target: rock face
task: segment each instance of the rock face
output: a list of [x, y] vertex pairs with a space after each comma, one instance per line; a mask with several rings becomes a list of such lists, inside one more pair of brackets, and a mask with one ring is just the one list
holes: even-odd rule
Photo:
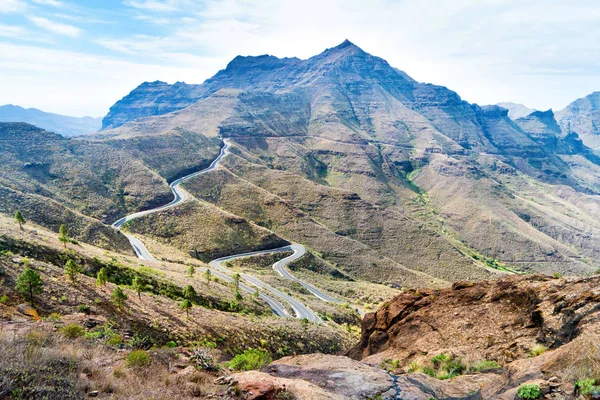
[[184, 108], [188, 106], [201, 97], [202, 90], [200, 85], [189, 85], [183, 82], [178, 82], [172, 85], [159, 81], [153, 82], [145, 82], [140, 85], [130, 93], [110, 108], [109, 113], [102, 119], [102, 129], [112, 128], [116, 128], [129, 121], [144, 117], [163, 114]]
[[[600, 304], [600, 276], [578, 279], [554, 279], [537, 276], [511, 276], [498, 280], [473, 284], [459, 281], [450, 289], [435, 291], [408, 291], [384, 305], [375, 313], [367, 315], [363, 321], [361, 342], [347, 354], [352, 358], [317, 354], [283, 358], [260, 371], [235, 375], [240, 387], [253, 399], [285, 398], [281, 393], [289, 392], [300, 399], [358, 399], [371, 398], [417, 400], [424, 399], [514, 400], [521, 384], [538, 384], [545, 399], [578, 399], [574, 381], [597, 377], [600, 366], [599, 326]], [[419, 372], [407, 372], [409, 365], [434, 366], [429, 360], [440, 353], [450, 355], [467, 365], [475, 366], [477, 360], [495, 361], [498, 365], [486, 371], [475, 372], [471, 370], [451, 379], [441, 380]], [[534, 343], [547, 345], [547, 352], [530, 353]], [[379, 364], [391, 367], [392, 373], [383, 370]]]
[[600, 148], [600, 92], [595, 92], [585, 97], [577, 100], [570, 104], [564, 109], [556, 113], [557, 119], [564, 133], [567, 134], [572, 132], [577, 133], [587, 147], [595, 149]]
[[101, 118], [84, 117], [80, 118], [67, 116], [46, 112], [33, 108], [26, 109], [19, 106], [9, 105], [0, 106], [0, 122], [19, 122], [28, 123], [49, 131], [55, 132], [67, 137], [86, 134], [98, 131], [101, 126]]
[[536, 343], [541, 343], [550, 348], [557, 348], [568, 343], [584, 332], [592, 332], [597, 325], [595, 316], [600, 316], [600, 295], [597, 288], [600, 281], [600, 277], [584, 278], [572, 280], [554, 279], [542, 276], [512, 276], [501, 279], [477, 283], [457, 282], [450, 289], [409, 291], [398, 296], [375, 313], [367, 315], [363, 320], [361, 343], [348, 353], [353, 358], [375, 363], [387, 358], [401, 361], [404, 366], [413, 361], [419, 361], [443, 351], [474, 359], [494, 360], [500, 363], [508, 363], [527, 356]]

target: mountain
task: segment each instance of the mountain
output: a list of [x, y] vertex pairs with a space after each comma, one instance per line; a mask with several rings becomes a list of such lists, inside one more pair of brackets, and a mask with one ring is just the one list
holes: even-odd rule
[[526, 116], [537, 110], [529, 108], [525, 105], [516, 103], [508, 102], [503, 102], [495, 104], [508, 110], [508, 114], [509, 118], [515, 120]]
[[[92, 139], [117, 143], [122, 140], [156, 140], [180, 133], [232, 139], [233, 153], [223, 161], [225, 168], [192, 180], [186, 185], [196, 197], [275, 232], [279, 237], [307, 245], [319, 257], [356, 278], [414, 286], [445, 285], [458, 279], [481, 279], [514, 270], [580, 274], [595, 270], [600, 260], [599, 234], [594, 211], [600, 202], [600, 165], [576, 135], [563, 135], [552, 112], [536, 112], [513, 121], [504, 107], [471, 105], [450, 89], [420, 82], [347, 41], [309, 59], [239, 56], [201, 85], [143, 84], [113, 106], [104, 121], [119, 121], [120, 127], [101, 131]], [[188, 239], [154, 239], [180, 246], [181, 251], [192, 251]], [[179, 147], [179, 157], [193, 159], [194, 152]], [[140, 226], [138, 233], [154, 236], [153, 232]]]
[[577, 100], [568, 105], [566, 108], [556, 113], [557, 119], [564, 133], [568, 134], [573, 132], [577, 133], [585, 145], [595, 150], [600, 149], [600, 92], [595, 92], [585, 97]]
[[0, 107], [0, 122], [25, 122], [39, 127], [43, 129], [58, 133], [66, 137], [77, 136], [97, 131], [101, 128], [101, 118], [84, 117], [80, 118], [67, 116], [46, 112], [33, 108], [26, 109], [19, 106], [9, 105], [4, 105]]

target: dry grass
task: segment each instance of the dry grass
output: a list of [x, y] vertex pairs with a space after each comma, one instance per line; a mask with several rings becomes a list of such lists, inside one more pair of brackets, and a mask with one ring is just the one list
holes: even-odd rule
[[206, 373], [198, 372], [188, 375], [174, 375], [171, 370], [171, 365], [177, 360], [175, 352], [170, 350], [159, 350], [150, 352], [151, 361], [149, 365], [133, 369], [124, 368], [124, 352], [78, 340], [74, 341], [39, 330], [31, 330], [10, 335], [6, 333], [0, 334], [0, 369], [2, 377], [0, 381], [0, 398], [19, 398], [25, 395], [31, 396], [23, 398], [40, 398], [45, 395], [47, 399], [78, 399], [84, 393], [97, 390], [104, 396], [114, 399], [190, 399], [219, 393], [222, 388], [212, 385], [214, 377]]

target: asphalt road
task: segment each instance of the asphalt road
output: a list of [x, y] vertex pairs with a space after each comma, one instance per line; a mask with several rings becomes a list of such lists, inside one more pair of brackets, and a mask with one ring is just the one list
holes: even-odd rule
[[[171, 190], [174, 198], [170, 203], [156, 208], [135, 213], [126, 216], [118, 220], [111, 225], [118, 230], [127, 222], [140, 217], [167, 209], [178, 205], [188, 200], [191, 195], [181, 187], [182, 183], [191, 178], [205, 174], [215, 169], [220, 161], [229, 153], [230, 144], [228, 139], [224, 139], [224, 144], [217, 158], [206, 168], [202, 170], [175, 180], [170, 185]], [[309, 309], [297, 300], [263, 282], [259, 279], [250, 275], [244, 274], [243, 278], [254, 286], [269, 292], [274, 296], [280, 298], [289, 304], [294, 311], [297, 318], [306, 318], [310, 321], [317, 323], [322, 323], [321, 319]], [[211, 261], [212, 272], [221, 279], [228, 282], [234, 281], [229, 275], [230, 271], [220, 265], [222, 261], [254, 254], [264, 254], [274, 252], [271, 250], [266, 251], [232, 256], [217, 260]], [[157, 261], [148, 250], [141, 240], [130, 234], [124, 233], [138, 257], [143, 260], [153, 261]], [[287, 318], [291, 317], [284, 306], [278, 301], [263, 293], [259, 293], [259, 297], [267, 303], [276, 315]], [[256, 290], [240, 281], [240, 289], [246, 293], [253, 294]]]
[[[111, 225], [115, 228], [120, 229], [124, 223], [143, 216], [170, 208], [175, 206], [187, 200], [191, 195], [181, 187], [181, 183], [194, 177], [205, 174], [215, 169], [220, 161], [228, 154], [230, 145], [228, 139], [223, 139], [224, 145], [221, 149], [218, 157], [214, 159], [210, 166], [202, 170], [175, 180], [170, 184], [170, 188], [173, 194], [174, 198], [170, 203], [156, 208], [135, 213], [126, 216], [118, 220]], [[146, 259], [140, 256], [140, 254], [144, 255], [148, 250], [139, 252], [135, 251], [139, 258]], [[139, 239], [137, 245], [140, 245], [145, 248]], [[136, 249], [135, 244], [130, 240], [133, 248]], [[150, 254], [151, 260], [155, 260]]]
[[[316, 323], [322, 323], [321, 318], [299, 301], [283, 292], [267, 284], [254, 276], [246, 274], [241, 274], [241, 277], [247, 282], [254, 286], [266, 291], [288, 303], [294, 312], [296, 317], [300, 319], [305, 318], [310, 321]], [[225, 274], [229, 274], [233, 272], [222, 265], [224, 262], [236, 259], [263, 254], [268, 254], [290, 250], [290, 246], [274, 249], [240, 254], [224, 257], [211, 261], [208, 265], [213, 269], [219, 271]]]

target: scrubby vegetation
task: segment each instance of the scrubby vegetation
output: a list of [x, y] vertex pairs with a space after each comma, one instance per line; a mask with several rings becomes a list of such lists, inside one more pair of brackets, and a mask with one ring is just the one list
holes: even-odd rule
[[519, 399], [528, 400], [533, 400], [538, 399], [542, 396], [542, 391], [539, 385], [535, 384], [524, 384], [519, 387], [517, 391], [517, 395]]
[[246, 371], [250, 370], [259, 369], [264, 366], [270, 363], [272, 359], [269, 353], [263, 350], [259, 349], [247, 349], [243, 353], [235, 355], [231, 361], [227, 363], [227, 366], [235, 370], [242, 371]]

